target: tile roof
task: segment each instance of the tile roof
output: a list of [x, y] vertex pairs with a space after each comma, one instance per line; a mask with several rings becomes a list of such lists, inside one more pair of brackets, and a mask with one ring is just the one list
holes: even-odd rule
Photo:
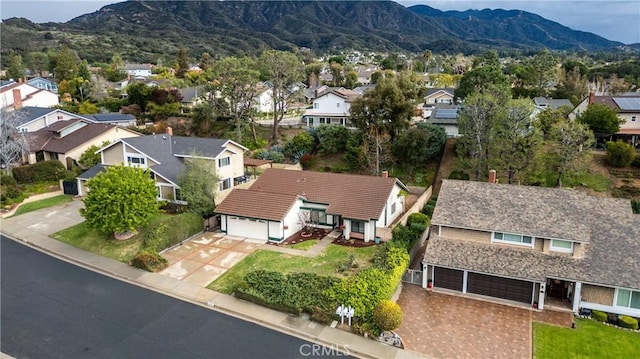
[[542, 280], [548, 276], [578, 280], [590, 283], [640, 289], [640, 259], [637, 255], [640, 251], [640, 216], [632, 214], [629, 200], [609, 198], [596, 198], [577, 191], [551, 188], [532, 187], [463, 181], [445, 180], [442, 185], [431, 224], [461, 228], [524, 234], [546, 238], [561, 238], [584, 242], [583, 255], [579, 258], [536, 252], [530, 249], [457, 240], [432, 236], [425, 252], [425, 262], [433, 264], [531, 280]]
[[283, 220], [298, 198], [297, 195], [263, 192], [239, 189], [234, 189], [215, 209], [216, 213], [276, 221]]
[[394, 178], [386, 178], [382, 177], [307, 171], [298, 171], [269, 168], [259, 177], [250, 188], [250, 192], [265, 192], [279, 194], [297, 195], [305, 198], [308, 202], [328, 204], [327, 213], [332, 214], [338, 214], [350, 219], [367, 220], [379, 218], [390, 194], [396, 183], [406, 189], [402, 183]]

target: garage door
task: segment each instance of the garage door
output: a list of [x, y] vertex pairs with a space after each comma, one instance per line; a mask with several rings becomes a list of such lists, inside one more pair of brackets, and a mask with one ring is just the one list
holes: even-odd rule
[[462, 291], [463, 283], [463, 271], [439, 267], [435, 267], [434, 272], [434, 280], [433, 282], [435, 287], [450, 289], [460, 291]]
[[505, 299], [510, 300], [527, 303], [531, 303], [533, 287], [533, 283], [531, 282], [476, 273], [468, 273], [467, 284], [467, 292]]
[[268, 240], [268, 223], [265, 221], [240, 217], [227, 217], [227, 234], [235, 236], [245, 237], [255, 239]]

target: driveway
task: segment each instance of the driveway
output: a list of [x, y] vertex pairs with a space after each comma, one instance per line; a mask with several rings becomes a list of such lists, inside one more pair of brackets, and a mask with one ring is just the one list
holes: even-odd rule
[[79, 210], [84, 207], [84, 203], [80, 199], [75, 199], [71, 201], [60, 205], [34, 211], [10, 218], [2, 219], [2, 221], [6, 221], [18, 224], [23, 227], [48, 236], [61, 230], [82, 222], [86, 220], [80, 215]]
[[398, 303], [404, 312], [403, 324], [396, 331], [403, 340], [405, 349], [437, 358], [473, 358], [477, 359], [492, 358], [531, 358], [531, 328], [532, 316], [529, 310], [467, 298], [428, 291], [419, 286], [404, 284]]
[[173, 248], [162, 253], [163, 257], [169, 261], [169, 266], [159, 273], [200, 286], [205, 287], [247, 256], [264, 243], [240, 237], [228, 236], [222, 233], [205, 232], [201, 235], [179, 246]]

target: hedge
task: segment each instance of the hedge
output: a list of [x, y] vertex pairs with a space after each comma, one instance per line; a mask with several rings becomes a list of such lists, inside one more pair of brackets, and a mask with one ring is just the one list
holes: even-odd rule
[[602, 322], [606, 322], [608, 318], [608, 317], [607, 313], [601, 311], [595, 310], [593, 310], [591, 314], [591, 317], [595, 320]]
[[173, 216], [166, 220], [147, 227], [145, 233], [144, 244], [145, 248], [148, 248], [158, 252], [177, 244], [202, 231], [203, 229], [203, 221], [200, 215], [192, 213], [185, 213]]
[[64, 178], [66, 174], [66, 169], [60, 161], [54, 160], [47, 161], [43, 161], [33, 164], [21, 167], [12, 168], [12, 173], [17, 182], [21, 184], [54, 181], [56, 181]]
[[430, 217], [425, 214], [417, 212], [418, 213], [413, 213], [409, 215], [407, 221], [407, 225], [410, 226], [414, 223], [418, 223], [424, 225], [424, 226], [428, 226], [430, 222]]
[[630, 329], [634, 330], [638, 330], [639, 327], [638, 320], [632, 317], [623, 315], [619, 317], [619, 320], [618, 325], [621, 327]]
[[168, 261], [155, 251], [151, 249], [147, 248], [142, 250], [131, 260], [130, 265], [140, 269], [146, 270], [150, 272], [156, 272], [165, 269], [168, 265]]

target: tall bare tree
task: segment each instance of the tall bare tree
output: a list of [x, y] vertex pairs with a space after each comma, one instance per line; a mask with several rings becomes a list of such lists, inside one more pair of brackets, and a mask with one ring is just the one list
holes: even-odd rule
[[21, 162], [29, 152], [29, 143], [24, 133], [19, 132], [17, 128], [21, 123], [22, 116], [16, 112], [9, 112], [4, 110], [1, 112], [0, 131], [0, 163], [6, 174], [10, 174], [10, 169], [13, 164]]

